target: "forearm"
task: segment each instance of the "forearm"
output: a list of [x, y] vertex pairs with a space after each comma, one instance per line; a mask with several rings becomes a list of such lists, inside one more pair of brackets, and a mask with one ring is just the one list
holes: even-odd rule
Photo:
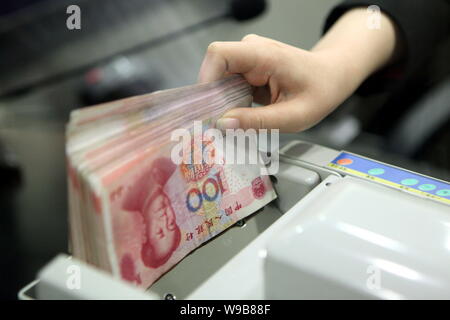
[[346, 79], [343, 85], [343, 96], [351, 94], [363, 81], [373, 73], [385, 66], [395, 61], [398, 56], [402, 54], [402, 47], [400, 38], [396, 26], [390, 18], [382, 13], [381, 18], [380, 29], [370, 29], [367, 25], [368, 13], [365, 8], [356, 8], [349, 11], [343, 15], [312, 49], [311, 51], [327, 58], [330, 62], [336, 66], [338, 72], [342, 73], [342, 79]]

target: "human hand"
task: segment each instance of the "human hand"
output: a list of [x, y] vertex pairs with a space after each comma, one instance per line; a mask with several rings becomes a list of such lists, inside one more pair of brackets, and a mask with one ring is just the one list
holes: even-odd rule
[[[354, 32], [355, 26], [362, 17], [356, 8], [342, 17], [346, 18], [337, 24], [311, 52], [271, 39], [255, 35], [248, 35], [238, 42], [214, 42], [210, 44], [199, 72], [199, 82], [213, 81], [230, 74], [241, 73], [254, 88], [254, 101], [266, 107], [231, 109], [216, 122], [219, 129], [254, 128], [280, 129], [281, 132], [296, 132], [308, 129], [324, 118], [353, 93], [365, 78], [388, 61], [393, 52], [394, 42], [393, 27], [388, 25], [383, 34], [368, 33], [373, 39], [364, 38], [364, 30]], [[361, 48], [355, 47], [361, 43]]]

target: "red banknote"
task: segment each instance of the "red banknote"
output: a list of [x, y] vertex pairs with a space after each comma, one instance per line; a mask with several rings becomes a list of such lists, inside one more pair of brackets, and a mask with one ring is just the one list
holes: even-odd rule
[[[67, 129], [67, 154], [69, 190], [69, 215], [71, 251], [74, 256], [109, 272], [115, 276], [143, 288], [147, 288], [184, 257], [203, 243], [224, 231], [241, 219], [253, 213], [277, 197], [268, 176], [263, 174], [264, 163], [238, 163], [228, 160], [219, 139], [212, 138], [204, 132], [214, 128], [215, 122], [223, 113], [232, 108], [249, 106], [251, 102], [251, 88], [245, 80], [237, 75], [212, 83], [168, 90], [74, 111]], [[173, 139], [174, 130], [184, 129], [190, 138], [188, 146], [182, 145], [183, 156], [181, 161], [174, 159], [174, 148], [182, 142]], [[213, 157], [215, 161], [185, 161], [195, 157], [196, 152]], [[248, 152], [248, 146], [236, 146], [236, 153]], [[193, 127], [200, 124], [200, 131]]]

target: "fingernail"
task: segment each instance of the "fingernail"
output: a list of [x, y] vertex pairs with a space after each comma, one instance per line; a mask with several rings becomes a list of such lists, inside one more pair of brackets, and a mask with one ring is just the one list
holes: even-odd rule
[[230, 129], [238, 129], [240, 124], [239, 121], [239, 119], [233, 118], [222, 118], [216, 121], [216, 128], [223, 131], [223, 130]]

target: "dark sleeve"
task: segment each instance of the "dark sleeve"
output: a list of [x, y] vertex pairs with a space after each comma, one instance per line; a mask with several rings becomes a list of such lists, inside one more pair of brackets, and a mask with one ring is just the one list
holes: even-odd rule
[[446, 0], [371, 0], [367, 1], [355, 0], [346, 0], [332, 9], [325, 23], [324, 33], [337, 21], [340, 16], [348, 10], [357, 7], [367, 7], [371, 5], [377, 5], [383, 13], [388, 15], [394, 22], [397, 26], [401, 40], [405, 49], [405, 54], [395, 66], [388, 67], [381, 70], [369, 78], [361, 87], [359, 93], [367, 93], [375, 91], [380, 91], [387, 88], [394, 82], [412, 75], [419, 68], [424, 65], [436, 48], [445, 38], [449, 34], [450, 28], [450, 1]]

